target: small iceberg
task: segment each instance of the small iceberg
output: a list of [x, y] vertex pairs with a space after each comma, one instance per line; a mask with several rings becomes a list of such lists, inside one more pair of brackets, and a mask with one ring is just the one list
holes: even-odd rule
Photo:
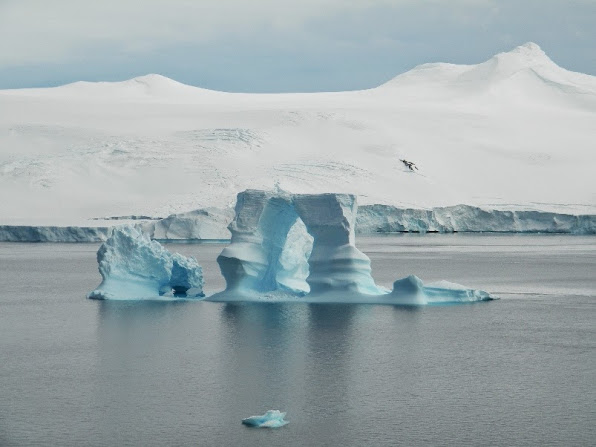
[[288, 421], [285, 421], [284, 418], [286, 416], [286, 412], [282, 412], [278, 410], [269, 410], [263, 415], [251, 416], [242, 420], [242, 424], [250, 427], [267, 428], [278, 428], [288, 424]]
[[97, 259], [102, 280], [97, 289], [88, 294], [88, 298], [95, 299], [133, 300], [150, 299], [200, 299], [204, 297], [203, 288], [204, 281], [201, 267], [194, 258], [183, 256], [177, 253], [172, 254], [156, 241], [150, 240], [149, 236], [133, 226], [123, 226], [114, 228], [110, 236], [100, 247], [97, 253]]

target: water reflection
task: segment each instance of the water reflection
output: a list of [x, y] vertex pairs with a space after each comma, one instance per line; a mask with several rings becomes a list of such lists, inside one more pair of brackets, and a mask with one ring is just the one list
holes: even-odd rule
[[[302, 421], [316, 421], [310, 429], [321, 431], [321, 435], [328, 432], [328, 423], [334, 414], [339, 414], [350, 407], [348, 390], [350, 378], [351, 348], [351, 334], [354, 317], [367, 306], [333, 305], [298, 305], [294, 303], [264, 304], [256, 303], [232, 303], [222, 305], [220, 315], [221, 326], [224, 327], [222, 345], [224, 352], [217, 367], [224, 376], [230, 390], [225, 399], [229, 413], [238, 413], [240, 408], [244, 409], [244, 416], [269, 409], [288, 411], [288, 417], [295, 423]], [[313, 415], [313, 411], [329, 407], [329, 413]]]
[[[97, 357], [93, 393], [89, 398], [89, 404], [101, 409], [95, 421], [96, 430], [101, 431], [103, 437], [112, 441], [112, 445], [135, 444], [137, 439], [146, 439], [148, 434], [139, 432], [141, 426], [149, 426], [159, 432], [161, 412], [175, 412], [178, 405], [189, 406], [196, 398], [188, 385], [193, 377], [192, 362], [194, 342], [189, 336], [189, 328], [193, 328], [191, 319], [199, 303], [179, 302], [157, 302], [143, 301], [135, 302], [99, 301], [97, 305]], [[136, 419], [141, 412], [151, 415], [154, 421]], [[169, 424], [182, 424], [186, 415], [182, 414]]]
[[225, 354], [219, 357], [218, 371], [223, 374], [231, 392], [224, 398], [230, 414], [236, 414], [240, 408], [251, 414], [269, 409], [287, 410], [289, 401], [287, 394], [293, 387], [295, 381], [301, 380], [300, 373], [304, 364], [304, 332], [306, 328], [305, 320], [307, 313], [305, 307], [288, 304], [229, 303], [221, 305], [220, 320], [222, 329], [222, 334], [220, 347]]
[[[169, 319], [183, 312], [187, 303], [180, 301], [165, 302], [157, 301], [98, 301], [97, 315], [98, 323], [98, 341], [105, 349], [101, 349], [101, 353], [108, 356], [108, 360], [126, 361], [134, 356], [126, 354], [134, 354], [138, 348], [146, 352], [151, 346], [162, 343], [163, 337], [162, 329], [167, 325]], [[113, 356], [115, 351], [123, 355]]]

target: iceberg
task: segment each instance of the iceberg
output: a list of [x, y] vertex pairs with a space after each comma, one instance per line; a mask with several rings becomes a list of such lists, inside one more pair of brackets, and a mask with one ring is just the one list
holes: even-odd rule
[[97, 259], [102, 280], [97, 289], [88, 294], [88, 298], [95, 299], [153, 299], [161, 297], [166, 299], [181, 298], [203, 298], [203, 278], [202, 269], [194, 258], [185, 257], [177, 253], [172, 254], [156, 241], [152, 241], [149, 237], [134, 226], [124, 226], [114, 228], [110, 236], [100, 247], [97, 253]]
[[281, 191], [247, 190], [238, 194], [235, 217], [229, 226], [232, 237], [231, 244], [224, 249], [217, 259], [226, 282], [226, 290], [209, 297], [208, 301], [297, 301], [316, 303], [335, 302], [417, 305], [482, 301], [494, 299], [489, 293], [445, 281], [427, 285], [414, 275], [394, 282], [392, 291], [376, 285], [371, 273], [370, 259], [355, 246], [355, 225], [358, 208], [355, 195], [330, 193], [320, 194], [291, 194]]
[[356, 247], [354, 226], [357, 210], [357, 203], [354, 194], [291, 194], [281, 191], [272, 192], [255, 190], [248, 190], [238, 194], [235, 217], [229, 227], [232, 237], [230, 245], [224, 249], [217, 259], [226, 282], [226, 291], [209, 298], [230, 300], [231, 293], [240, 299], [248, 296], [277, 291], [303, 295], [307, 293], [316, 294], [329, 291], [350, 291], [372, 295], [385, 291], [376, 286], [371, 275], [370, 259]]
[[[334, 193], [314, 194], [291, 194], [280, 190], [272, 191], [247, 190], [238, 194], [234, 217], [228, 228], [232, 236], [231, 242], [216, 259], [226, 283], [226, 289], [207, 298], [208, 301], [268, 301], [272, 302], [293, 301], [316, 303], [358, 303], [408, 305], [419, 305], [484, 301], [496, 299], [488, 293], [445, 281], [426, 285], [416, 275], [395, 281], [391, 290], [376, 285], [371, 273], [371, 261], [355, 244], [355, 226], [358, 207], [355, 195]], [[102, 282], [88, 297], [96, 299], [147, 299], [204, 298], [202, 269], [195, 259], [171, 253], [137, 226], [127, 225], [114, 228], [109, 237], [99, 248], [97, 255]]]
[[288, 424], [288, 421], [285, 421], [284, 418], [286, 416], [286, 412], [282, 412], [278, 410], [268, 410], [265, 414], [256, 416], [251, 416], [242, 420], [242, 424], [250, 427], [267, 428], [278, 428]]
[[277, 193], [255, 190], [247, 190], [238, 194], [234, 218], [228, 227], [232, 235], [231, 244], [222, 251], [217, 260], [227, 285], [226, 291], [238, 294], [257, 292], [269, 292], [278, 290], [301, 294], [307, 293], [310, 289], [306, 279], [308, 275], [308, 261], [312, 245], [312, 240], [303, 224], [297, 223], [299, 216], [293, 205], [293, 195], [281, 192]]

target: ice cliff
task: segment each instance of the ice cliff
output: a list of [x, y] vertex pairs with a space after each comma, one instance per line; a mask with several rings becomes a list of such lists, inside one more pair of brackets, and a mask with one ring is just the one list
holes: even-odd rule
[[[570, 214], [531, 210], [503, 210], [464, 205], [426, 209], [400, 208], [388, 205], [377, 204], [360, 206], [357, 215], [355, 229], [357, 234], [375, 234], [405, 232], [437, 232], [441, 233], [462, 232], [533, 233], [577, 234], [581, 235], [596, 234], [596, 214]], [[234, 217], [234, 210], [230, 208], [207, 208], [171, 215], [162, 219], [149, 220], [134, 223], [153, 239], [164, 241], [227, 240], [231, 237], [228, 226]], [[107, 239], [113, 227], [105, 224], [113, 225], [119, 219], [103, 220], [103, 226], [64, 226], [0, 225], [0, 241], [15, 242], [101, 242]]]
[[295, 194], [250, 190], [238, 194], [235, 216], [229, 227], [232, 234], [231, 244], [222, 251], [218, 261], [227, 286], [226, 290], [207, 298], [212, 301], [230, 301], [295, 300], [298, 295], [303, 302], [340, 302], [418, 305], [435, 303], [481, 301], [493, 299], [488, 293], [447, 282], [425, 285], [415, 276], [396, 281], [391, 292], [377, 286], [372, 278], [370, 259], [356, 247], [354, 230], [358, 208], [355, 196], [347, 194]]
[[198, 298], [203, 297], [203, 279], [202, 270], [194, 258], [187, 258], [177, 253], [172, 254], [157, 242], [150, 240], [148, 236], [133, 226], [123, 226], [114, 229], [109, 237], [100, 247], [97, 253], [97, 259], [99, 266], [99, 271], [103, 279], [98, 288], [89, 294], [88, 298], [99, 299], [152, 299], [160, 297], [171, 298]]
[[98, 242], [105, 241], [110, 233], [111, 228], [106, 226], [92, 227], [94, 226], [74, 226], [18, 225], [0, 225], [0, 242]]
[[487, 209], [466, 205], [459, 205], [447, 207], [439, 207], [431, 209], [410, 209], [378, 204], [364, 206], [359, 209], [356, 225], [358, 234], [405, 232], [438, 232], [442, 233], [459, 232], [493, 232], [516, 233], [555, 233], [578, 234], [596, 234], [596, 215], [585, 214], [580, 215], [528, 210], [505, 210]]

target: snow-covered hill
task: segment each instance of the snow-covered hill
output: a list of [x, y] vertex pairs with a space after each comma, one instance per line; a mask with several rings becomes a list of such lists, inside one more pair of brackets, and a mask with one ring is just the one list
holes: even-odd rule
[[[185, 85], [159, 75], [149, 75], [122, 82], [77, 83], [46, 89], [0, 90], [0, 224], [88, 225], [90, 218], [137, 215], [162, 216], [208, 206], [225, 206], [234, 203], [236, 193], [247, 188], [281, 188], [295, 193], [346, 192], [357, 193], [361, 204], [377, 203], [414, 208], [465, 204], [496, 208], [537, 209], [548, 211], [594, 214], [596, 204], [596, 78], [559, 68], [536, 44], [528, 43], [476, 65], [424, 64], [374, 89], [350, 92], [301, 94], [236, 94], [216, 92]], [[400, 159], [414, 162], [419, 170], [411, 172]]]

